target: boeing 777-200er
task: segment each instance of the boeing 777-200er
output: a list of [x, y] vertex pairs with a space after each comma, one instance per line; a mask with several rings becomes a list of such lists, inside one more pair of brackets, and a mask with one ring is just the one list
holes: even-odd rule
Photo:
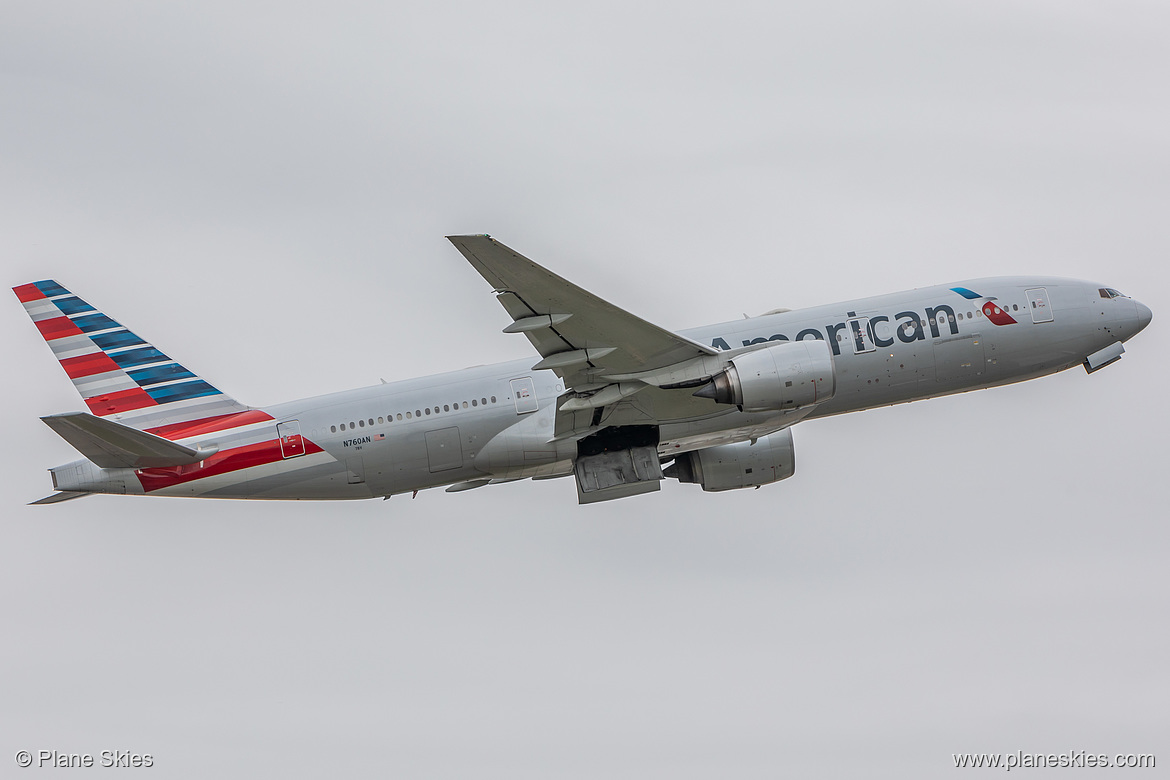
[[52, 280], [13, 288], [89, 409], [41, 418], [85, 458], [51, 469], [55, 493], [35, 503], [52, 503], [96, 493], [252, 499], [348, 499], [386, 497], [445, 485], [449, 493], [514, 480], [574, 476], [580, 504], [657, 491], [666, 476], [716, 492], [772, 483], [794, 475], [793, 424], [803, 420], [1018, 382], [1082, 365], [1090, 374], [1120, 359], [1125, 342], [1151, 322], [1151, 309], [1107, 286], [1047, 276], [982, 278], [794, 311], [786, 310], [677, 333], [660, 328], [581, 289], [485, 235], [450, 237], [452, 243], [491, 286], [511, 321], [502, 331], [526, 336], [540, 357], [330, 394], [260, 409], [239, 403], [139, 336]]

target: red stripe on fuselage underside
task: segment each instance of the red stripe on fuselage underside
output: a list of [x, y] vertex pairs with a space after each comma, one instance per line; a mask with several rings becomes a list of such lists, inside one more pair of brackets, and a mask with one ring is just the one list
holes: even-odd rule
[[101, 416], [133, 410], [157, 404], [155, 400], [141, 388], [130, 389], [85, 399], [85, 402], [94, 415]]
[[269, 414], [259, 410], [247, 411], [170, 424], [154, 428], [146, 429], [146, 432], [172, 440], [177, 440], [275, 419]]
[[75, 379], [102, 373], [121, 370], [119, 366], [105, 353], [101, 351], [59, 360], [70, 379]]
[[63, 316], [36, 321], [34, 323], [46, 341], [50, 341], [69, 336], [82, 335], [83, 332], [67, 317]]
[[[200, 463], [171, 468], [155, 468], [138, 470], [136, 474], [146, 493], [195, 480], [233, 472], [257, 466], [280, 462], [283, 457], [279, 438], [218, 452]], [[324, 451], [320, 447], [305, 438], [305, 453], [310, 454]]]
[[47, 298], [35, 285], [30, 283], [12, 288], [14, 292], [17, 296], [19, 301], [23, 303], [35, 300]]

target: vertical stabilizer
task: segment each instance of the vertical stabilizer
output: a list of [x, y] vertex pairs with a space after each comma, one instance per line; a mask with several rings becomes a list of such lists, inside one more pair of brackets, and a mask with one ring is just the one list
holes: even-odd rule
[[239, 413], [248, 409], [131, 331], [71, 293], [55, 281], [46, 280], [14, 287], [14, 291], [93, 415], [116, 420], [124, 425], [142, 429]]

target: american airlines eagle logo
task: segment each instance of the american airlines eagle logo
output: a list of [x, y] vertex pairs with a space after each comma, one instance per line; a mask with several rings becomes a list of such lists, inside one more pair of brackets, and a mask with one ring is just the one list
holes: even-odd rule
[[1018, 323], [1011, 315], [994, 303], [996, 297], [982, 296], [966, 288], [960, 287], [950, 288], [965, 298], [972, 301], [982, 300], [983, 304], [978, 304], [982, 312], [993, 324], [998, 326], [1016, 324]]

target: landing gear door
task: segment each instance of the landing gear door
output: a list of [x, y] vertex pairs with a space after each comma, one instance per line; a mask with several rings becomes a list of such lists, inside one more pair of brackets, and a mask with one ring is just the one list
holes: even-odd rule
[[533, 381], [529, 376], [518, 379], [513, 379], [510, 383], [515, 404], [517, 414], [524, 414], [534, 412], [540, 408]]
[[1047, 292], [1045, 288], [1035, 288], [1026, 290], [1027, 303], [1032, 319], [1033, 323], [1053, 322], [1053, 316]]
[[305, 446], [300, 431], [298, 420], [292, 420], [279, 423], [277, 429], [283, 459], [301, 456], [305, 454]]

